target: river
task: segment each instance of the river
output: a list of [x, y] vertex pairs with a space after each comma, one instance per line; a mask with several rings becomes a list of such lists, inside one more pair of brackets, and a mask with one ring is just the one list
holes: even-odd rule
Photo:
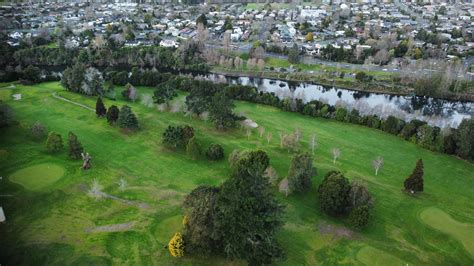
[[474, 116], [474, 102], [466, 102], [445, 100], [426, 97], [363, 92], [302, 82], [294, 82], [279, 80], [262, 78], [226, 76], [218, 74], [209, 74], [202, 78], [211, 80], [215, 82], [225, 82], [229, 84], [236, 84], [254, 86], [260, 91], [273, 92], [280, 98], [292, 97], [301, 99], [305, 102], [316, 100], [332, 105], [344, 107], [349, 110], [356, 109], [363, 115], [370, 115], [375, 114], [382, 118], [392, 115], [406, 121], [417, 119], [424, 121], [433, 126], [457, 128], [464, 118], [468, 119]]

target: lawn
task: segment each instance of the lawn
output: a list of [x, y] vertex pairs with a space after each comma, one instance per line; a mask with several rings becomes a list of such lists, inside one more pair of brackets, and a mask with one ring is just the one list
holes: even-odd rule
[[[301, 151], [308, 151], [310, 134], [317, 133], [318, 146], [313, 157], [317, 173], [313, 180], [313, 190], [305, 195], [284, 197], [274, 189], [276, 195], [285, 206], [285, 225], [278, 235], [286, 254], [286, 260], [280, 261], [280, 265], [324, 264], [387, 264], [472, 265], [474, 256], [469, 250], [473, 244], [465, 237], [474, 223], [474, 165], [454, 157], [429, 151], [389, 134], [360, 126], [284, 112], [271, 107], [237, 101], [236, 113], [241, 112], [274, 134], [270, 146], [254, 132], [250, 139], [239, 129], [227, 132], [217, 132], [210, 123], [186, 117], [181, 113], [161, 112], [155, 107], [147, 107], [139, 101], [129, 104], [138, 117], [142, 129], [135, 133], [125, 134], [95, 116], [94, 112], [53, 97], [52, 93], [94, 108], [96, 98], [65, 92], [57, 82], [0, 89], [0, 99], [8, 102], [15, 112], [18, 125], [0, 130], [0, 177], [0, 204], [6, 213], [7, 223], [0, 226], [0, 263], [7, 265], [88, 265], [121, 264], [144, 265], [221, 265], [229, 262], [220, 258], [185, 257], [181, 259], [173, 259], [164, 247], [176, 231], [182, 231], [182, 202], [186, 194], [200, 184], [219, 185], [229, 174], [228, 161], [210, 162], [204, 159], [192, 160], [183, 152], [170, 151], [161, 145], [161, 134], [168, 124], [189, 124], [194, 126], [198, 141], [206, 147], [213, 142], [222, 144], [227, 155], [234, 149], [262, 149], [267, 152], [280, 177], [286, 176], [292, 155], [279, 147], [278, 132], [289, 132], [299, 128], [302, 133]], [[318, 208], [316, 189], [325, 173], [334, 169], [342, 170], [349, 179], [361, 179], [366, 182], [375, 200], [372, 220], [368, 228], [349, 237], [321, 232], [321, 226], [330, 225], [334, 228], [347, 229], [348, 225], [343, 221], [325, 216]], [[49, 130], [59, 132], [66, 142], [68, 132], [73, 131], [93, 158], [91, 170], [80, 170], [81, 162], [68, 159], [66, 149], [62, 153], [52, 155], [45, 152], [44, 143], [33, 141], [28, 134], [28, 127], [36, 121], [41, 121]], [[425, 162], [425, 192], [417, 197], [408, 196], [401, 190], [404, 179], [410, 174], [419, 158]], [[126, 201], [109, 198], [96, 200], [88, 196], [88, 190], [93, 179], [98, 180], [103, 187], [103, 191]], [[61, 175], [53, 175], [55, 171], [45, 171], [56, 178], [42, 180], [38, 187], [40, 171], [31, 171], [31, 167], [37, 167], [42, 165], [57, 165], [65, 172]], [[384, 156], [385, 167], [375, 177], [371, 162], [378, 156]], [[99, 232], [98, 227], [131, 224], [129, 228], [112, 232]], [[341, 150], [341, 156], [336, 165], [332, 163], [331, 150], [334, 146]], [[119, 190], [117, 183], [122, 177], [129, 184], [124, 191]], [[105, 100], [106, 106], [116, 105], [121, 106], [126, 103], [122, 99], [115, 101]], [[139, 87], [140, 94], [152, 94], [151, 88]], [[11, 94], [22, 93], [22, 99], [18, 101], [11, 100]], [[178, 101], [183, 101], [184, 94], [180, 94]]]

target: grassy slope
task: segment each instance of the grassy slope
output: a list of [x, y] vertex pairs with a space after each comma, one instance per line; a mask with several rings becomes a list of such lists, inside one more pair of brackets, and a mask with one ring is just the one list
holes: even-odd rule
[[[280, 176], [285, 176], [292, 155], [278, 147], [278, 131], [290, 132], [299, 126], [303, 134], [302, 150], [307, 150], [310, 134], [317, 133], [319, 146], [313, 159], [319, 173], [313, 180], [313, 191], [303, 196], [279, 197], [286, 206], [285, 226], [279, 235], [288, 258], [280, 264], [290, 265], [303, 264], [363, 263], [372, 256], [376, 256], [382, 261], [390, 261], [392, 256], [412, 264], [471, 264], [474, 260], [457, 240], [422, 223], [418, 216], [424, 209], [434, 206], [446, 212], [459, 222], [474, 224], [474, 194], [472, 188], [474, 165], [449, 156], [428, 151], [388, 134], [367, 128], [328, 120], [310, 118], [265, 106], [239, 102], [236, 108], [273, 133], [273, 141], [269, 146], [254, 133], [249, 141], [241, 130], [223, 133], [215, 131], [210, 124], [184, 117], [180, 114], [162, 113], [137, 103], [131, 104], [143, 127], [140, 132], [128, 136], [107, 125], [105, 119], [97, 119], [93, 112], [55, 99], [51, 96], [52, 92], [94, 107], [95, 99], [62, 91], [58, 83], [44, 83], [33, 87], [20, 87], [0, 90], [0, 99], [8, 101], [15, 110], [20, 126], [0, 131], [0, 148], [9, 151], [8, 161], [0, 162], [0, 175], [7, 177], [19, 169], [41, 163], [56, 163], [64, 166], [66, 173], [63, 178], [42, 192], [31, 192], [5, 180], [1, 181], [0, 194], [13, 194], [13, 197], [0, 197], [0, 203], [6, 211], [8, 226], [0, 226], [0, 249], [14, 254], [30, 263], [90, 263], [173, 264], [177, 261], [172, 259], [163, 247], [175, 232], [181, 230], [182, 211], [180, 205], [185, 194], [201, 183], [216, 185], [222, 182], [229, 173], [226, 161], [213, 163], [204, 160], [192, 161], [183, 153], [167, 151], [160, 144], [162, 131], [169, 124], [189, 123], [196, 128], [198, 139], [206, 146], [213, 141], [223, 145], [227, 154], [234, 149], [253, 148], [259, 147], [267, 151]], [[331, 169], [343, 170], [350, 179], [360, 178], [366, 181], [375, 198], [374, 216], [369, 227], [354, 240], [336, 239], [329, 235], [321, 235], [316, 227], [322, 222], [344, 225], [339, 221], [327, 217], [318, 210], [315, 190], [323, 175]], [[44, 144], [28, 140], [26, 128], [36, 120], [40, 120], [51, 130], [59, 132], [65, 138], [69, 129], [76, 133], [86, 149], [93, 157], [93, 169], [85, 172], [79, 169], [81, 162], [68, 160], [65, 152], [53, 156], [44, 153]], [[409, 197], [400, 192], [404, 178], [410, 174], [418, 158], [423, 158], [425, 165], [425, 193], [418, 198]], [[93, 178], [97, 178], [110, 194], [148, 204], [150, 208], [139, 208], [111, 200], [95, 201], [87, 196], [87, 188]], [[133, 231], [113, 233], [86, 233], [88, 227], [136, 221]], [[384, 156], [386, 163], [378, 177], [374, 176], [371, 161], [378, 155]], [[334, 147], [341, 148], [342, 155], [337, 164], [332, 164], [330, 150]], [[188, 264], [208, 264], [210, 260], [188, 257], [178, 262]], [[124, 192], [119, 192], [116, 182], [125, 177], [130, 187]], [[10, 93], [23, 93], [22, 101], [10, 101]], [[107, 106], [125, 102], [105, 100]], [[214, 258], [213, 263], [222, 264], [224, 260]], [[151, 93], [150, 89], [140, 88], [141, 93]]]

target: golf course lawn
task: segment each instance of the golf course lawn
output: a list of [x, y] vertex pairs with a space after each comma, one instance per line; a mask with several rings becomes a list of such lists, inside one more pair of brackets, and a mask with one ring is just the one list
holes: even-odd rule
[[[218, 185], [226, 179], [230, 172], [227, 161], [211, 162], [204, 159], [192, 160], [184, 152], [167, 150], [161, 143], [162, 132], [168, 125], [189, 124], [195, 128], [197, 140], [204, 148], [214, 142], [222, 145], [227, 155], [234, 149], [261, 149], [267, 152], [274, 167], [281, 178], [287, 174], [292, 154], [279, 147], [279, 132], [289, 132], [299, 128], [302, 133], [301, 151], [308, 151], [310, 135], [316, 133], [318, 145], [313, 158], [317, 173], [313, 180], [313, 190], [304, 195], [290, 195], [287, 199], [274, 188], [275, 194], [285, 207], [284, 225], [277, 235], [287, 256], [279, 265], [332, 265], [336, 264], [401, 265], [473, 265], [474, 256], [468, 236], [474, 224], [474, 164], [454, 157], [426, 150], [395, 136], [376, 130], [360, 126], [284, 112], [272, 107], [236, 101], [236, 113], [242, 112], [274, 135], [270, 145], [254, 131], [249, 140], [241, 128], [226, 132], [216, 131], [211, 123], [186, 117], [181, 113], [161, 112], [155, 107], [146, 106], [139, 101], [128, 104], [137, 115], [141, 128], [138, 132], [125, 134], [85, 108], [54, 97], [52, 93], [70, 100], [94, 108], [96, 98], [67, 92], [56, 82], [35, 85], [0, 88], [0, 100], [6, 101], [14, 110], [18, 125], [0, 129], [0, 148], [5, 159], [0, 160], [0, 204], [6, 213], [7, 223], [0, 226], [0, 263], [7, 265], [176, 265], [221, 265], [230, 263], [224, 259], [186, 256], [180, 259], [172, 258], [165, 247], [175, 232], [182, 231], [182, 202], [186, 194], [201, 184]], [[318, 209], [316, 190], [325, 173], [335, 169], [340, 170], [350, 179], [360, 179], [366, 182], [375, 202], [370, 224], [365, 230], [344, 236], [337, 231], [348, 232], [347, 220], [330, 218]], [[36, 121], [43, 123], [49, 130], [60, 133], [66, 144], [68, 131], [73, 131], [92, 157], [92, 169], [85, 171], [80, 168], [82, 161], [68, 160], [66, 148], [59, 154], [46, 154], [44, 142], [35, 142], [29, 135], [29, 127]], [[415, 198], [402, 192], [403, 181], [412, 171], [419, 157], [424, 161], [425, 192]], [[98, 180], [105, 193], [115, 197], [96, 200], [87, 194], [93, 179]], [[385, 164], [376, 177], [371, 162], [378, 156], [384, 156]], [[331, 148], [340, 148], [341, 155], [336, 164], [332, 163]], [[105, 106], [116, 105], [120, 107], [126, 103], [121, 99], [114, 101], [105, 99]], [[117, 183], [122, 177], [128, 184], [125, 190], [120, 190]], [[140, 94], [152, 94], [152, 88], [138, 87]], [[330, 225], [334, 232], [321, 232], [322, 225]], [[10, 95], [22, 93], [22, 100], [14, 101]], [[184, 101], [184, 92], [175, 101]], [[119, 96], [122, 88], [116, 88]], [[49, 165], [54, 169], [43, 168]]]
[[12, 182], [17, 183], [28, 189], [33, 190], [40, 190], [50, 185], [62, 177], [64, 173], [64, 169], [60, 166], [53, 164], [46, 163], [44, 164], [40, 164], [21, 169], [10, 176], [9, 179]]

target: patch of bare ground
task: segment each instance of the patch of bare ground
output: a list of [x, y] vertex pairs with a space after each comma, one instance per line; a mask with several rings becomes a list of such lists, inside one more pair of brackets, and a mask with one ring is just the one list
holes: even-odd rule
[[135, 224], [135, 222], [131, 222], [119, 224], [115, 224], [99, 226], [94, 228], [86, 228], [85, 231], [87, 233], [109, 232], [111, 232], [126, 231], [132, 228]]
[[319, 229], [320, 234], [324, 235], [325, 234], [329, 234], [333, 236], [333, 240], [335, 240], [341, 238], [352, 239], [350, 240], [357, 238], [357, 233], [352, 230], [346, 227], [342, 226], [337, 226], [329, 224], [325, 222], [321, 222], [317, 225], [318, 231]]

